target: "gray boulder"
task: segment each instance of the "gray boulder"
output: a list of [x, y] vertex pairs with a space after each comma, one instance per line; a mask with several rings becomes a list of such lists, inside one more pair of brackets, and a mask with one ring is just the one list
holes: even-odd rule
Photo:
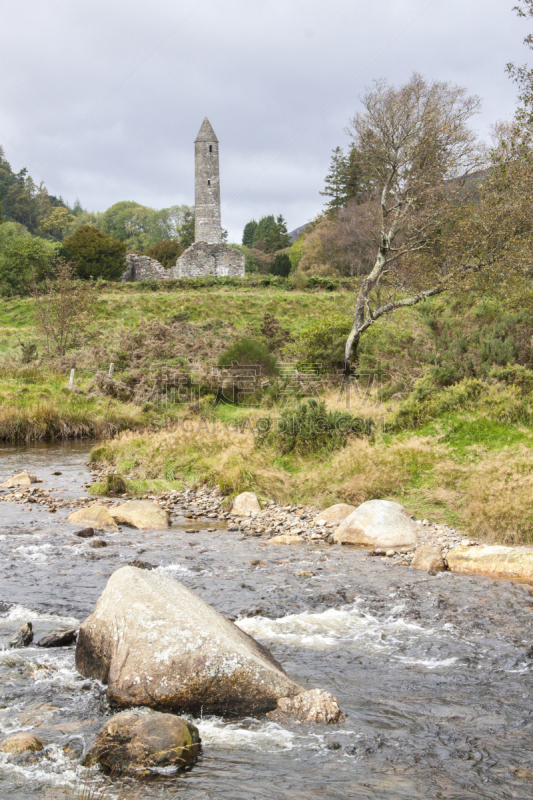
[[335, 724], [344, 720], [346, 715], [342, 713], [335, 697], [329, 692], [318, 689], [314, 689], [289, 698], [281, 698], [276, 709], [266, 715], [280, 723], [294, 719], [300, 722], [324, 724]]
[[142, 775], [152, 771], [171, 767], [182, 768], [196, 760], [200, 750], [200, 736], [196, 726], [174, 715], [150, 711], [121, 712], [110, 719], [103, 727], [95, 743], [82, 761], [85, 766], [99, 765], [106, 774], [136, 773]]
[[420, 545], [415, 552], [411, 564], [414, 569], [430, 571], [442, 571], [446, 569], [443, 557], [442, 549], [438, 547], [429, 545]]
[[169, 512], [162, 508], [155, 502], [147, 500], [131, 500], [109, 510], [110, 515], [116, 522], [130, 526], [138, 529], [147, 530], [160, 530], [168, 528], [169, 524]]
[[107, 684], [108, 700], [117, 707], [146, 706], [158, 709], [236, 715], [265, 712], [275, 708], [279, 698], [295, 695], [305, 691], [287, 675], [279, 664], [265, 648], [181, 584], [162, 573], [125, 566], [112, 575], [91, 616], [80, 627], [76, 650], [76, 665], [81, 674]]
[[404, 507], [397, 503], [384, 500], [371, 500], [362, 504], [341, 523], [334, 534], [333, 539], [336, 543], [357, 545], [388, 549], [414, 545], [417, 539], [417, 532], [416, 525]]
[[315, 517], [314, 522], [315, 525], [322, 523], [336, 523], [341, 522], [357, 509], [355, 506], [343, 503], [339, 503], [331, 506], [322, 511]]
[[259, 502], [255, 493], [249, 492], [244, 492], [234, 497], [232, 508], [232, 513], [241, 516], [254, 516], [260, 512], [261, 508]]

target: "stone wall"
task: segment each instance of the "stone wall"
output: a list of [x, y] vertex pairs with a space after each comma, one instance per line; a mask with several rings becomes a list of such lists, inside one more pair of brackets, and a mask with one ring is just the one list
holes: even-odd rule
[[245, 262], [244, 255], [237, 250], [230, 248], [223, 243], [215, 244], [209, 244], [205, 242], [196, 242], [179, 257], [175, 269], [175, 278], [191, 278], [209, 275], [220, 277], [226, 276], [233, 277], [245, 277]]
[[161, 263], [156, 260], [144, 255], [128, 254], [126, 257], [126, 268], [121, 278], [121, 282], [140, 281], [150, 279], [157, 279], [159, 280], [177, 277], [175, 273], [176, 267], [165, 269]]
[[169, 279], [201, 277], [207, 275], [217, 276], [244, 277], [245, 273], [245, 262], [244, 255], [237, 250], [230, 248], [223, 243], [217, 244], [210, 244], [203, 242], [197, 242], [190, 247], [178, 258], [176, 266], [166, 269], [159, 262], [144, 255], [129, 254], [125, 257], [127, 266], [121, 278], [122, 282], [142, 281], [148, 279], [164, 280]]

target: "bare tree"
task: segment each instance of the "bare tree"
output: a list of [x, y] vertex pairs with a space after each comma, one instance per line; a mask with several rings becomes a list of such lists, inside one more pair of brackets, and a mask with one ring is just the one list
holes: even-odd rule
[[[476, 182], [468, 181], [467, 176], [482, 167], [482, 153], [475, 134], [467, 124], [481, 103], [476, 96], [468, 96], [465, 89], [442, 82], [428, 82], [416, 72], [406, 84], [397, 88], [383, 81], [377, 81], [362, 99], [364, 110], [354, 116], [347, 128], [360, 156], [364, 172], [372, 177], [374, 195], [368, 200], [373, 209], [365, 221], [372, 226], [365, 235], [373, 241], [374, 255], [371, 268], [362, 279], [355, 304], [353, 325], [345, 345], [345, 357], [348, 364], [358, 345], [361, 335], [380, 317], [402, 307], [410, 306], [447, 289], [452, 281], [480, 266], [481, 261], [462, 248], [459, 262], [448, 247], [443, 249], [444, 232], [465, 205], [465, 194], [477, 190]], [[457, 243], [457, 230], [452, 227], [455, 232], [449, 238]]]
[[90, 321], [90, 312], [97, 295], [92, 282], [79, 280], [72, 265], [62, 261], [54, 269], [53, 275], [38, 283], [34, 277], [32, 288], [32, 294], [36, 304], [36, 313], [37, 327], [44, 336], [47, 355], [64, 355], [68, 349], [78, 344]]

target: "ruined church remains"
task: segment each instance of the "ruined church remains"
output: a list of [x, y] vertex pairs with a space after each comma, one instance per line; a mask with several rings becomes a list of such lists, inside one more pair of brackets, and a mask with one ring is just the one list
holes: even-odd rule
[[148, 279], [159, 279], [193, 278], [207, 275], [241, 277], [245, 274], [244, 254], [231, 248], [222, 241], [219, 162], [219, 142], [209, 120], [205, 117], [195, 141], [195, 242], [177, 258], [176, 266], [166, 269], [157, 261], [146, 256], [131, 254], [126, 256], [127, 266], [121, 281], [138, 281]]

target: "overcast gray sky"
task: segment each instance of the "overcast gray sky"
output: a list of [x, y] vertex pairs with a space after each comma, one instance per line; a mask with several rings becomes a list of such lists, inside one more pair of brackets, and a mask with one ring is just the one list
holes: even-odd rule
[[515, 88], [504, 72], [507, 61], [527, 62], [528, 52], [521, 42], [531, 26], [513, 13], [513, 0], [315, 0], [77, 0], [3, 0], [0, 28], [0, 141], [14, 170], [26, 166], [36, 181], [44, 180], [50, 191], [73, 202], [77, 196], [90, 211], [102, 211], [119, 200], [133, 200], [157, 208], [194, 201], [193, 142], [204, 116], [208, 115], [221, 143], [222, 218], [232, 241], [239, 241], [246, 221], [270, 213], [285, 215], [290, 230], [312, 219], [324, 205], [320, 194], [333, 146], [346, 144], [345, 123], [359, 109], [359, 96], [375, 77], [401, 84], [415, 69], [431, 79], [447, 80], [464, 86], [483, 99], [483, 108], [474, 125], [486, 135], [494, 121], [511, 116], [516, 102]]

